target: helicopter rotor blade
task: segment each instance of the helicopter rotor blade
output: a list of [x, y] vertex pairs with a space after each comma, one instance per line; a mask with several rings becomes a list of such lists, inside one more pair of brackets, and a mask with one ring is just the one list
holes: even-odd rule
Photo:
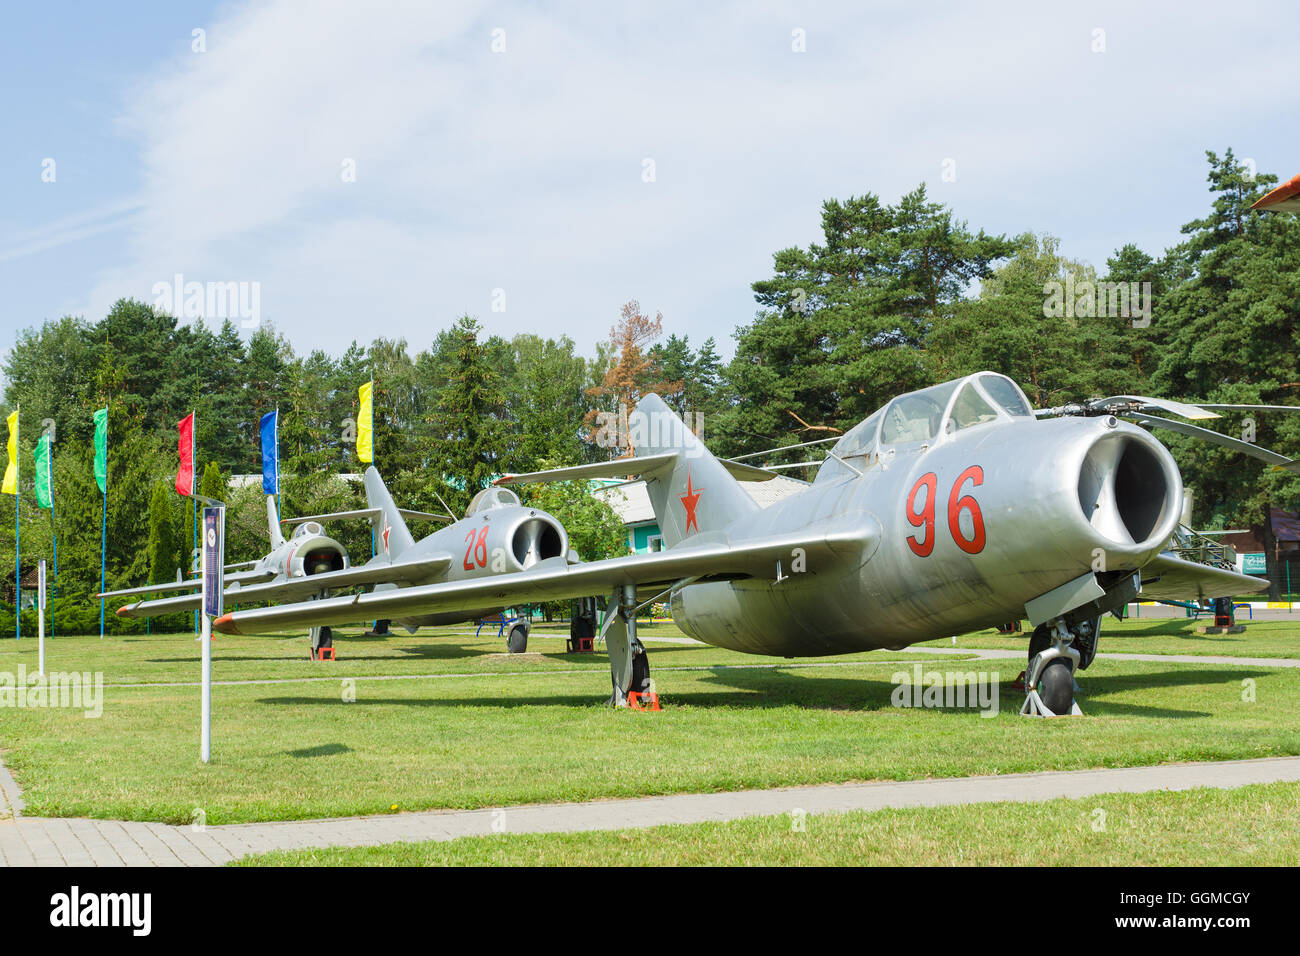
[[1247, 404], [1214, 404], [1206, 403], [1198, 406], [1207, 409], [1242, 410], [1300, 412], [1300, 405], [1269, 405]]
[[1300, 471], [1300, 462], [1250, 443], [1201, 427], [1148, 415], [1132, 416], [1136, 423], [1143, 426], [1164, 428], [1218, 445], [1244, 454], [1288, 471]]
[[1113, 406], [1119, 406], [1121, 410], [1114, 413], [1123, 414], [1123, 406], [1137, 405], [1140, 410], [1144, 411], [1148, 408], [1164, 411], [1193, 420], [1205, 420], [1222, 417], [1216, 413], [1206, 410], [1208, 406], [1203, 406], [1147, 396], [1135, 395], [1118, 395], [1092, 401], [1085, 404], [1091, 409], [1107, 409]]

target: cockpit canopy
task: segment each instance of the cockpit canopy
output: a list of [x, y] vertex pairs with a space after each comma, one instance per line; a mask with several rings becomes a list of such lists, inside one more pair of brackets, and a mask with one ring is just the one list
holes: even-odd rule
[[1007, 377], [993, 372], [981, 372], [963, 378], [899, 396], [846, 433], [832, 450], [832, 456], [819, 470], [816, 481], [834, 480], [853, 473], [837, 457], [861, 471], [874, 462], [879, 452], [891, 447], [932, 443], [958, 431], [1002, 420], [1033, 418], [1032, 409], [1019, 387]]
[[506, 488], [491, 486], [478, 492], [472, 500], [465, 513], [465, 518], [477, 512], [496, 508], [521, 506], [520, 499], [514, 492]]
[[294, 529], [291, 535], [291, 539], [296, 539], [308, 536], [322, 535], [324, 533], [322, 525], [314, 521], [308, 521], [297, 525]]

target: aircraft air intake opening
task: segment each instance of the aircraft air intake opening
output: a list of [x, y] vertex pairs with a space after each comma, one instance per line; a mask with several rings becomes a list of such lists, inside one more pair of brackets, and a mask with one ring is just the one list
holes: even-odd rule
[[342, 553], [332, 549], [318, 549], [308, 552], [303, 559], [303, 568], [304, 574], [309, 575], [319, 574], [342, 570], [346, 566]]
[[1181, 481], [1167, 452], [1140, 434], [1119, 432], [1103, 435], [1092, 444], [1082, 462], [1078, 482], [1079, 501], [1084, 515], [1094, 529], [1111, 545], [1142, 548], [1163, 543], [1174, 531], [1180, 505]]
[[515, 529], [511, 537], [511, 547], [513, 555], [520, 568], [526, 569], [543, 560], [564, 555], [567, 549], [564, 533], [555, 523], [539, 516], [533, 516], [520, 523]]

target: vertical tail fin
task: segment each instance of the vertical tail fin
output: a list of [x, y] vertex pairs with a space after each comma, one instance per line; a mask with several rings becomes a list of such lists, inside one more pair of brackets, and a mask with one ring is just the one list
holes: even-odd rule
[[662, 466], [645, 474], [648, 493], [666, 546], [670, 547], [697, 534], [720, 530], [759, 509], [737, 481], [657, 394], [644, 396], [628, 418], [628, 438], [637, 457], [673, 452], [677, 454], [670, 466]]
[[377, 531], [376, 548], [379, 553], [387, 553], [391, 559], [395, 559], [414, 545], [414, 540], [376, 468], [372, 465], [365, 471], [364, 482], [368, 507], [379, 509], [381, 514]]
[[286, 542], [281, 531], [277, 506], [273, 495], [267, 495], [267, 514], [270, 538], [270, 550], [274, 551]]

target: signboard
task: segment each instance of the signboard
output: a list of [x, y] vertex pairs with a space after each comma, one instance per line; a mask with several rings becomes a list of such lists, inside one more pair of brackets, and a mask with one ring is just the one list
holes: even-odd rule
[[224, 558], [224, 508], [205, 506], [202, 511], [203, 521], [202, 557], [203, 579], [203, 607], [204, 613], [213, 617], [220, 617], [223, 613], [223, 602], [224, 580], [223, 572]]
[[46, 559], [40, 559], [38, 566], [38, 607], [41, 611], [47, 609], [46, 595], [47, 587]]
[[1263, 575], [1266, 573], [1266, 556], [1264, 552], [1257, 552], [1253, 553], [1244, 553], [1241, 555], [1242, 561], [1242, 573], [1246, 574]]

